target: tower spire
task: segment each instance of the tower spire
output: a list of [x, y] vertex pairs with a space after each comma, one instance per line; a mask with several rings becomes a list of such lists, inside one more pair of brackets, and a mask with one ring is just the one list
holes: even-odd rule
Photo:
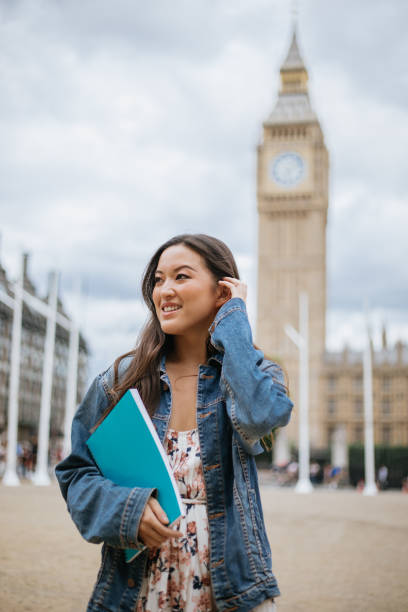
[[296, 26], [294, 26], [290, 47], [286, 58], [280, 69], [282, 88], [282, 93], [307, 93], [307, 88], [308, 74], [300, 53], [297, 38], [297, 33]]
[[283, 71], [296, 70], [302, 70], [306, 72], [306, 68], [302, 59], [300, 53], [297, 40], [297, 31], [296, 24], [294, 24], [293, 32], [292, 37], [291, 44], [286, 58], [281, 68], [281, 72]]
[[277, 102], [272, 112], [266, 122], [267, 124], [280, 123], [289, 123], [302, 121], [316, 121], [317, 118], [311, 106], [308, 93], [308, 73], [299, 50], [297, 30], [297, 3], [293, 2], [292, 6], [293, 28], [291, 41], [287, 55], [280, 69], [281, 85]]

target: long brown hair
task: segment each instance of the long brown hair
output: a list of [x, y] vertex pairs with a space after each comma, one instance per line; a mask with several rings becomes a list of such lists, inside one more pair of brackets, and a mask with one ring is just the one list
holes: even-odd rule
[[[168, 352], [172, 344], [172, 336], [165, 334], [162, 330], [156, 312], [152, 296], [155, 282], [155, 274], [161, 254], [168, 248], [175, 245], [182, 244], [199, 254], [203, 259], [208, 269], [212, 273], [215, 282], [226, 276], [239, 278], [238, 269], [234, 258], [230, 250], [225, 243], [214, 237], [203, 234], [181, 234], [170, 239], [157, 249], [146, 267], [142, 280], [142, 293], [144, 300], [150, 311], [148, 318], [139, 335], [135, 348], [127, 353], [117, 358], [114, 363], [114, 379], [112, 388], [110, 389], [111, 403], [101, 420], [106, 416], [128, 389], [137, 388], [150, 415], [154, 413], [160, 398], [160, 382], [159, 369], [162, 356]], [[122, 360], [127, 357], [132, 358], [125, 372], [119, 378], [119, 366]], [[207, 351], [211, 353], [211, 345], [207, 342]]]

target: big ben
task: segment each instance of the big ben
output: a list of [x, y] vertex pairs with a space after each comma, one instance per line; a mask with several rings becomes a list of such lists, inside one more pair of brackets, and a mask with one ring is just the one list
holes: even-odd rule
[[280, 361], [288, 375], [290, 392], [295, 404], [293, 416], [287, 428], [288, 438], [297, 445], [298, 434], [298, 414], [296, 408], [298, 397], [298, 349], [284, 332], [287, 323], [298, 329], [299, 325], [299, 292], [307, 292], [309, 307], [309, 405], [310, 440], [313, 447], [323, 446], [324, 435], [319, 426], [319, 381], [325, 345], [326, 287], [326, 232], [328, 201], [328, 154], [319, 122], [310, 102], [307, 85], [308, 74], [299, 51], [296, 32], [294, 31], [288, 54], [280, 70], [281, 86], [276, 104], [263, 126], [263, 137], [258, 149], [257, 182], [258, 222], [258, 290], [257, 341], [266, 354]]

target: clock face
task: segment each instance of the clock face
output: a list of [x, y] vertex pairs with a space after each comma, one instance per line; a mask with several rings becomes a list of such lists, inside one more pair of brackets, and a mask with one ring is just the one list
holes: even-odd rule
[[277, 156], [270, 162], [269, 169], [269, 175], [278, 185], [289, 188], [295, 186], [300, 183], [305, 176], [306, 172], [306, 165], [304, 160], [297, 152], [285, 152]]

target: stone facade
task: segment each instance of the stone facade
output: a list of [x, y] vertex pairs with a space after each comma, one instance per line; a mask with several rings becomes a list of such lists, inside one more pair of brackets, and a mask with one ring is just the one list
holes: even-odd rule
[[[41, 396], [42, 371], [46, 321], [42, 316], [24, 304], [22, 320], [21, 354], [19, 398], [19, 440], [35, 438], [38, 430]], [[63, 435], [64, 422], [69, 335], [67, 331], [57, 324], [56, 331], [50, 429], [52, 437]], [[6, 429], [7, 423], [12, 322], [12, 311], [0, 300], [0, 434]], [[84, 338], [80, 336], [78, 367], [78, 378], [77, 401], [79, 402], [84, 393], [87, 377], [88, 348]], [[0, 265], [0, 288], [13, 298], [13, 292], [4, 268]], [[36, 296], [36, 290], [28, 275], [28, 256], [25, 256], [24, 275], [24, 289]], [[58, 311], [67, 316], [60, 301], [58, 301]]]
[[[323, 399], [321, 417], [321, 422], [325, 443], [328, 444], [333, 434], [340, 426], [346, 428], [346, 438], [348, 443], [364, 443], [364, 410], [362, 353], [350, 350], [346, 347], [341, 353], [325, 353], [321, 382], [321, 395]], [[389, 347], [383, 342], [382, 348], [376, 351], [372, 350], [373, 376], [373, 400], [374, 438], [375, 444], [394, 445], [408, 445], [408, 348], [398, 341], [394, 347]]]

